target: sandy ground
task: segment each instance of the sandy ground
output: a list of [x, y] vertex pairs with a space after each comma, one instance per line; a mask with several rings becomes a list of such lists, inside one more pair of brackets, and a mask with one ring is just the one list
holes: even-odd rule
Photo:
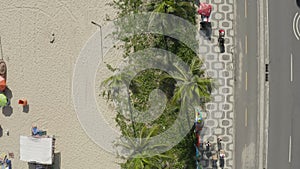
[[[73, 103], [72, 94], [72, 79], [75, 62], [82, 48], [90, 36], [96, 32], [98, 28], [90, 23], [92, 19], [102, 25], [105, 25], [107, 17], [112, 18], [116, 17], [116, 10], [106, 3], [113, 1], [97, 0], [91, 0], [87, 1], [81, 0], [56, 0], [52, 1], [40, 0], [0, 0], [0, 35], [2, 38], [3, 54], [8, 68], [7, 83], [9, 88], [8, 95], [11, 99], [11, 108], [6, 108], [0, 116], [0, 123], [3, 130], [0, 139], [0, 152], [13, 152], [15, 157], [12, 161], [14, 169], [24, 169], [29, 168], [27, 163], [19, 160], [19, 139], [20, 135], [30, 135], [30, 128], [33, 123], [37, 124], [39, 128], [47, 130], [48, 134], [57, 136], [56, 147], [58, 168], [65, 169], [75, 168], [73, 169], [87, 168], [112, 169], [119, 168], [116, 157], [97, 146], [84, 132], [77, 118]], [[16, 102], [22, 98], [27, 98], [29, 105], [29, 112], [23, 112], [23, 108]], [[109, 113], [105, 115], [111, 125], [114, 126], [113, 115], [111, 107], [107, 107]], [[111, 57], [107, 56], [107, 62], [113, 61], [115, 56], [121, 56], [119, 51], [111, 51]], [[101, 79], [103, 71], [98, 71], [97, 76], [97, 80]], [[99, 104], [105, 103], [100, 98], [96, 98]], [[99, 84], [95, 84], [96, 91], [98, 90]], [[9, 130], [9, 136], [5, 135], [7, 130]], [[54, 43], [49, 42], [55, 38]], [[103, 73], [107, 76], [107, 72]]]

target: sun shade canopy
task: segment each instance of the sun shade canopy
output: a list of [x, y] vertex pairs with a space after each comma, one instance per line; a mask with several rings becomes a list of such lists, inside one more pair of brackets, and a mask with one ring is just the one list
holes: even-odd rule
[[52, 164], [53, 156], [53, 138], [43, 138], [41, 137], [37, 138], [29, 136], [20, 136], [20, 160], [28, 162], [33, 162], [41, 164], [47, 164], [51, 165]]

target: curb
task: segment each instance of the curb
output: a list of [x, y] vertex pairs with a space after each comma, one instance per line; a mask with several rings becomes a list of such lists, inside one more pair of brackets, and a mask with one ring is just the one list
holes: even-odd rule
[[[235, 97], [235, 92], [236, 70], [236, 53], [235, 49], [238, 45], [237, 34], [237, 0], [233, 0], [233, 14], [234, 12], [233, 24], [232, 24], [234, 32], [233, 45], [230, 52], [232, 54], [233, 70], [233, 79], [234, 83], [233, 92], [233, 97]], [[235, 150], [235, 146], [236, 132], [235, 127], [236, 129], [235, 121], [236, 117], [235, 102], [233, 105], [233, 116], [234, 114], [233, 120], [234, 118], [233, 125], [233, 151], [234, 149], [232, 157], [233, 161], [232, 168], [234, 169], [239, 167], [234, 166], [236, 165]]]
[[[268, 140], [269, 122], [269, 83], [268, 81], [265, 85], [265, 101], [266, 105], [265, 112], [266, 110], [265, 119], [265, 128], [264, 126], [265, 132], [265, 136], [264, 159], [264, 168], [267, 168], [268, 160], [267, 156], [268, 154]], [[269, 64], [270, 61], [269, 56], [269, 25], [268, 6], [268, 2], [270, 1], [266, 1], [265, 10], [266, 14], [265, 21], [266, 19], [265, 26], [265, 48], [266, 52], [265, 59], [265, 63]]]
[[259, 87], [258, 91], [259, 93], [258, 102], [259, 108], [258, 106], [259, 117], [258, 115], [259, 135], [257, 138], [258, 160], [258, 169], [265, 169], [267, 166], [267, 160], [268, 142], [268, 138], [269, 106], [268, 108], [269, 100], [268, 94], [269, 92], [269, 84], [266, 79], [269, 74], [265, 71], [265, 63], [269, 63], [269, 45], [268, 22], [268, 1], [259, 1], [257, 5], [258, 5], [258, 34], [259, 38], [258, 49], [258, 71]]

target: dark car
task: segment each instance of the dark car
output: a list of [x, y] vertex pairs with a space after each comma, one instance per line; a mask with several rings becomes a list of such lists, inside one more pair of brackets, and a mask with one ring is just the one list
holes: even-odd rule
[[299, 8], [300, 8], [300, 0], [296, 0], [296, 2]]

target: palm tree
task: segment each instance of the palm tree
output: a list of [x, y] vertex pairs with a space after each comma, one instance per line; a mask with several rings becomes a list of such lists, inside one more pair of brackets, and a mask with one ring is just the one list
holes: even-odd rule
[[125, 139], [120, 139], [121, 141], [116, 143], [115, 146], [120, 147], [121, 147], [123, 152], [124, 151], [130, 152], [128, 155], [124, 156], [120, 156], [121, 158], [125, 158], [129, 159], [125, 163], [121, 164], [122, 168], [144, 169], [163, 168], [168, 168], [168, 160], [172, 160], [175, 158], [170, 152], [166, 152], [161, 154], [159, 153], [154, 153], [157, 152], [162, 148], [168, 147], [167, 145], [159, 144], [154, 144], [150, 142], [150, 138], [158, 134], [159, 128], [155, 126], [151, 128], [150, 129], [145, 126], [143, 126], [141, 130], [140, 132], [139, 130], [139, 137], [137, 138], [132, 138], [127, 135], [128, 137]]
[[196, 13], [195, 12], [191, 10], [193, 9], [193, 5], [191, 2], [185, 1], [167, 0], [163, 0], [163, 1], [156, 2], [158, 1], [151, 2], [153, 3], [150, 5], [154, 6], [154, 8], [153, 12], [159, 12], [164, 13], [173, 14], [180, 17], [185, 18], [189, 15], [191, 11], [193, 12], [192, 14]]
[[[194, 19], [191, 19], [191, 16], [194, 16], [194, 13], [195, 9], [193, 9], [193, 4], [189, 2], [183, 1], [178, 2], [174, 0], [161, 0], [163, 1], [152, 0], [151, 2], [147, 4], [148, 8], [149, 11], [153, 12], [153, 16], [151, 16], [150, 18], [151, 22], [150, 22], [152, 26], [154, 26], [152, 22], [154, 17], [152, 17], [157, 14], [155, 13], [160, 13], [173, 14], [182, 18], [187, 19], [191, 22], [194, 23]], [[176, 25], [170, 26], [172, 25], [170, 24], [175, 22], [169, 21], [166, 17], [165, 19], [161, 18], [156, 18], [158, 22], [159, 25], [156, 25], [161, 27], [163, 35], [162, 34], [164, 41], [164, 46], [167, 51], [168, 49], [168, 43], [169, 37], [165, 36], [166, 28], [171, 26], [173, 28], [176, 28]]]
[[[173, 97], [172, 98], [173, 103], [175, 104], [179, 102], [181, 103], [181, 110], [188, 112], [189, 111], [194, 110], [196, 109], [194, 108], [199, 106], [203, 108], [205, 103], [211, 100], [211, 93], [214, 88], [215, 88], [215, 84], [212, 78], [208, 77], [205, 77], [205, 71], [201, 68], [203, 64], [203, 63], [200, 59], [196, 58], [194, 58], [191, 62], [188, 70], [186, 70], [182, 67], [179, 65], [174, 64], [177, 73], [171, 76], [172, 75], [167, 75], [162, 78], [172, 78], [177, 81], [176, 86]], [[188, 113], [187, 115], [187, 119], [190, 119]], [[189, 124], [191, 124], [190, 121]]]
[[153, 7], [148, 9], [150, 10], [148, 11], [154, 12], [170, 14], [172, 14], [174, 15], [182, 18], [185, 19], [194, 24], [195, 22], [195, 8], [192, 2], [185, 1], [179, 0], [181, 1], [175, 0], [164, 0], [160, 1], [153, 1], [147, 5]]
[[142, 2], [143, 4], [142, 0], [114, 0], [114, 4], [120, 9], [121, 9], [121, 13], [118, 15], [122, 16], [132, 12], [136, 13], [138, 12], [141, 7], [142, 9]]
[[171, 78], [173, 78], [180, 83], [175, 90], [175, 95], [174, 93], [173, 101], [181, 101], [185, 102], [187, 100], [185, 99], [190, 99], [191, 102], [192, 100], [192, 104], [198, 104], [200, 100], [198, 99], [201, 99], [202, 103], [204, 103], [210, 101], [213, 88], [215, 88], [215, 84], [212, 78], [208, 77], [205, 77], [205, 71], [201, 68], [203, 64], [201, 60], [197, 58], [198, 59], [193, 59], [191, 63], [188, 71], [184, 71], [180, 66], [174, 65], [176, 69], [177, 69], [179, 73], [178, 76], [174, 76]]
[[[127, 71], [125, 74], [125, 71], [120, 71], [122, 72], [117, 72], [115, 75], [111, 76], [105, 80], [101, 83], [101, 88], [105, 88], [103, 91], [103, 96], [107, 96], [108, 101], [109, 100], [113, 100], [117, 102], [121, 101], [117, 99], [124, 99], [119, 97], [120, 91], [122, 86], [126, 84], [129, 84], [130, 77], [130, 76]], [[135, 138], [136, 136], [136, 130], [134, 121], [133, 116], [133, 111], [131, 103], [132, 103], [130, 95], [129, 85], [127, 87], [126, 85], [127, 102], [130, 114], [131, 121], [134, 135]], [[118, 69], [114, 69], [109, 65], [107, 63], [107, 66], [110, 70], [115, 71]]]

